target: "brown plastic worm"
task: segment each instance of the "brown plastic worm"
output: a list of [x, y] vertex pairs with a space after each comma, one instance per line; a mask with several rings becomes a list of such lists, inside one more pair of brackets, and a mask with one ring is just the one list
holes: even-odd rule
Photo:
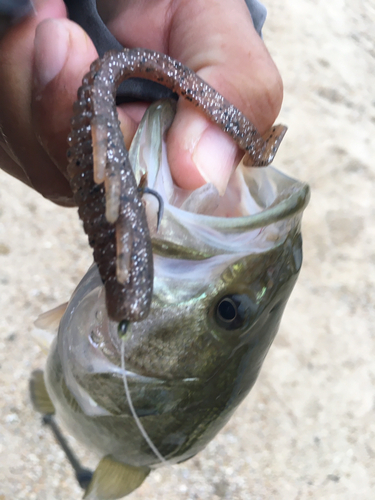
[[72, 127], [69, 137], [68, 170], [71, 185], [84, 227], [94, 251], [94, 258], [105, 286], [107, 307], [110, 318], [116, 321], [140, 321], [146, 317], [150, 309], [153, 286], [153, 263], [150, 236], [141, 194], [135, 180], [119, 124], [115, 100], [116, 89], [123, 80], [133, 77], [142, 77], [162, 84], [194, 104], [233, 138], [245, 152], [245, 165], [264, 166], [271, 162], [286, 131], [283, 125], [274, 126], [263, 138], [244, 115], [189, 69], [166, 55], [143, 49], [126, 49], [120, 52], [109, 52], [102, 58], [93, 63], [78, 92], [78, 99], [74, 106], [74, 116], [71, 123]]

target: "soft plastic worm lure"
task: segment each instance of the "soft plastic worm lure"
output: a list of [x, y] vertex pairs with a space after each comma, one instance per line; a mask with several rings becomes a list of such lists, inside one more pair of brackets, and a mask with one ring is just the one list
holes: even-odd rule
[[282, 125], [275, 126], [262, 137], [250, 121], [237, 109], [187, 67], [163, 54], [143, 49], [126, 49], [119, 52], [109, 52], [93, 63], [78, 92], [78, 99], [75, 104], [68, 150], [70, 182], [84, 227], [94, 251], [94, 258], [105, 286], [107, 307], [110, 318], [116, 321], [140, 321], [147, 316], [151, 304], [153, 285], [153, 265], [151, 241], [142, 199], [142, 190], [137, 186], [119, 125], [115, 99], [116, 89], [126, 78], [139, 77], [159, 83], [191, 102], [232, 137], [245, 152], [244, 163], [249, 166], [266, 166], [272, 161], [286, 130]]

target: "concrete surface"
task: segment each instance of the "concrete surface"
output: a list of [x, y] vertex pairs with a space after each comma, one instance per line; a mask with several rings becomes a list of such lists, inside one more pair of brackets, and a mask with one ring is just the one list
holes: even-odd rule
[[[304, 217], [304, 238], [305, 260], [300, 279], [288, 307], [277, 339], [270, 352], [255, 388], [220, 435], [198, 456], [185, 464], [153, 473], [141, 488], [128, 498], [132, 500], [212, 500], [227, 499], [236, 500], [373, 499], [375, 487], [375, 223], [375, 142], [375, 42], [374, 33], [375, 3], [369, 0], [319, 0], [268, 0], [269, 16], [264, 33], [265, 40], [282, 73], [285, 84], [285, 100], [280, 120], [290, 127], [277, 158], [277, 166], [287, 173], [311, 183], [312, 199]], [[81, 494], [61, 451], [30, 406], [27, 385], [31, 369], [44, 366], [45, 354], [30, 336], [33, 321], [40, 313], [66, 300], [89, 265], [90, 255], [75, 212], [54, 206], [4, 174], [0, 176], [0, 500], [46, 500], [79, 499]]]

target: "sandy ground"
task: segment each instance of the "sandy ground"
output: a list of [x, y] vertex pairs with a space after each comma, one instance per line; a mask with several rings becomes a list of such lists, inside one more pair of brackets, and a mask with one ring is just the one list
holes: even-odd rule
[[[280, 121], [289, 125], [289, 131], [277, 158], [277, 166], [290, 175], [309, 182], [312, 189], [312, 199], [304, 218], [304, 267], [283, 320], [279, 334], [269, 354], [257, 385], [230, 422], [205, 451], [188, 463], [154, 473], [137, 492], [128, 497], [133, 500], [304, 499], [372, 499], [375, 491], [375, 312], [375, 202], [375, 142], [375, 42], [374, 33], [375, 3], [370, 0], [297, 0], [268, 0], [269, 15], [264, 38], [282, 73], [285, 84], [285, 99]], [[45, 354], [30, 336], [33, 321], [40, 313], [66, 300], [90, 263], [90, 254], [74, 210], [64, 210], [52, 205], [4, 174], [0, 174], [0, 470], [0, 500], [44, 500], [79, 499], [81, 494], [61, 451], [30, 406], [27, 387], [30, 370], [44, 365]]]

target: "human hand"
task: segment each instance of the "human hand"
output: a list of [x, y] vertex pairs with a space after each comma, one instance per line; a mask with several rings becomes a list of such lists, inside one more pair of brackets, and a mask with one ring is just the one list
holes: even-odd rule
[[[12, 28], [0, 44], [0, 119], [2, 134], [0, 161], [2, 168], [33, 187], [46, 197], [63, 205], [72, 204], [72, 195], [67, 181], [62, 173], [66, 171], [66, 143], [72, 107], [83, 76], [97, 55], [92, 43], [82, 29], [67, 19], [63, 0], [38, 0], [37, 15]], [[282, 98], [282, 84], [277, 70], [263, 43], [253, 28], [251, 17], [243, 0], [232, 0], [229, 5], [225, 0], [166, 0], [143, 2], [135, 0], [109, 0], [97, 4], [109, 28], [123, 45], [129, 47], [143, 47], [166, 53], [190, 67], [244, 113], [263, 134], [272, 124], [278, 113]], [[220, 192], [224, 189], [239, 157], [237, 147], [231, 139], [186, 102], [179, 102], [175, 120], [168, 134], [168, 157], [176, 183], [185, 188], [195, 188], [208, 181], [214, 182]], [[144, 110], [144, 106], [135, 104], [120, 106], [119, 113], [126, 142], [129, 143]]]

